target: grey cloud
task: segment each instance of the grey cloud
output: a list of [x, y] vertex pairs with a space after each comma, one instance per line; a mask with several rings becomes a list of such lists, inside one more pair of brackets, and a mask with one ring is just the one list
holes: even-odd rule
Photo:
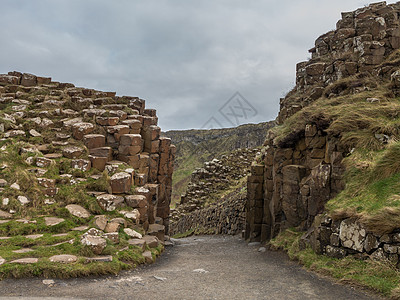
[[3, 41], [0, 50], [0, 72], [16, 70], [52, 77], [57, 80], [102, 90], [112, 90], [122, 94], [139, 96], [147, 100], [147, 107], [157, 108], [161, 126], [164, 130], [171, 129], [200, 128], [211, 116], [218, 115], [218, 109], [237, 91], [241, 92], [258, 111], [258, 115], [247, 122], [260, 122], [276, 118], [279, 107], [279, 99], [294, 85], [295, 63], [308, 58], [308, 50], [318, 36], [335, 27], [341, 11], [353, 10], [367, 3], [356, 0], [306, 0], [302, 1], [276, 0], [254, 1], [224, 0], [213, 1], [155, 0], [146, 1], [132, 0], [107, 1], [103, 0], [36, 0], [2, 0], [3, 15], [0, 21], [0, 32]]

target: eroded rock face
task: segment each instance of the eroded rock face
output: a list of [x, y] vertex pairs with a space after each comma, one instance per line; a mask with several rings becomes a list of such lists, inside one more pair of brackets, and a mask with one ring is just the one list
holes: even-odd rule
[[100, 255], [106, 246], [107, 244], [106, 239], [103, 238], [99, 236], [87, 235], [86, 235], [82, 237], [81, 242], [84, 245], [86, 245], [90, 247], [94, 254]]
[[86, 209], [79, 205], [73, 204], [69, 204], [71, 205], [67, 205], [66, 208], [71, 214], [77, 217], [84, 218], [89, 218], [91, 215]]
[[118, 194], [129, 193], [132, 186], [132, 175], [124, 172], [114, 174], [110, 179], [111, 179], [111, 188], [113, 193]]
[[118, 207], [119, 207], [123, 204], [124, 200], [124, 198], [120, 196], [109, 194], [103, 194], [97, 197], [97, 201], [102, 208], [103, 209], [107, 211], [113, 211]]
[[361, 225], [358, 221], [351, 219], [347, 219], [341, 223], [340, 228], [340, 232], [339, 234], [341, 242], [344, 247], [352, 249], [362, 253], [366, 236], [366, 231]]

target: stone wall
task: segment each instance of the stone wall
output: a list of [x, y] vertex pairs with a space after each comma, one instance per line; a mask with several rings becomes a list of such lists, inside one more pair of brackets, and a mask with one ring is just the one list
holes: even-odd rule
[[400, 243], [400, 233], [382, 234], [378, 234], [368, 230], [357, 217], [335, 220], [325, 215], [318, 215], [315, 219], [314, 226], [309, 229], [303, 236], [300, 241], [300, 245], [303, 249], [307, 244], [311, 246], [314, 251], [319, 254], [325, 254], [332, 257], [338, 258], [342, 258], [348, 255], [363, 259], [370, 258], [377, 260], [386, 260], [399, 265]]
[[275, 236], [281, 231], [288, 228], [295, 227], [301, 230], [307, 230], [311, 225], [315, 216], [323, 211], [325, 203], [344, 188], [344, 183], [342, 179], [344, 168], [341, 162], [346, 152], [334, 138], [329, 138], [323, 130], [318, 129], [316, 125], [309, 124], [305, 128], [305, 137], [299, 139], [292, 147], [284, 148], [274, 145], [273, 135], [268, 137], [261, 159], [258, 164], [252, 164], [251, 174], [248, 178], [248, 206], [246, 238], [254, 241], [267, 240]]
[[[342, 13], [342, 18], [337, 22], [336, 29], [321, 36], [315, 41], [315, 47], [309, 50], [312, 56], [310, 60], [298, 63], [296, 69], [296, 86], [285, 98], [281, 99], [278, 120], [280, 124], [286, 119], [321, 96], [328, 85], [343, 78], [365, 72], [374, 72], [374, 68], [383, 62], [385, 57], [400, 47], [400, 22], [399, 18], [400, 10], [400, 2], [388, 5], [384, 2], [378, 2], [354, 11]], [[364, 88], [355, 86], [355, 90]], [[379, 72], [385, 72], [384, 68]]]
[[[41, 138], [49, 144], [35, 145], [38, 154], [31, 163], [40, 168], [46, 168], [55, 163], [54, 159], [63, 157], [70, 160], [71, 167], [84, 172], [94, 168], [109, 175], [109, 193], [93, 192], [99, 205], [107, 212], [120, 207], [127, 206], [140, 212], [140, 222], [147, 231], [150, 224], [157, 223], [168, 231], [173, 167], [176, 146], [171, 145], [171, 139], [160, 136], [161, 129], [157, 126], [158, 118], [154, 109], [146, 109], [144, 100], [137, 97], [117, 96], [115, 92], [104, 92], [91, 89], [75, 87], [72, 83], [53, 82], [51, 78], [39, 77], [28, 73], [11, 72], [0, 76], [0, 104], [5, 105], [19, 103], [19, 106], [13, 106], [14, 113], [1, 115], [2, 120], [7, 121], [8, 126], [1, 126], [5, 138], [19, 136]], [[37, 178], [44, 189], [47, 196], [54, 196], [58, 192], [53, 179]], [[25, 132], [21, 119], [31, 122], [33, 127], [29, 132]], [[51, 149], [60, 153], [50, 153]], [[61, 176], [71, 176], [65, 173]], [[38, 130], [34, 130], [35, 125]]]

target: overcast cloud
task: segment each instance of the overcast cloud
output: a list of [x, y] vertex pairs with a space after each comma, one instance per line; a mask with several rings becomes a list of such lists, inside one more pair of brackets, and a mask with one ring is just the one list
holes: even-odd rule
[[0, 74], [14, 70], [52, 77], [56, 81], [75, 83], [74, 85], [108, 91], [116, 91], [118, 95], [138, 96], [146, 100], [146, 107], [158, 109], [159, 123], [163, 130], [201, 128], [213, 115], [223, 127], [231, 126], [217, 111], [238, 90], [257, 111], [257, 115], [242, 121], [255, 123], [275, 119], [279, 108], [279, 99], [294, 86], [296, 63], [305, 60], [309, 57], [307, 50], [313, 46], [316, 37], [334, 28], [341, 12], [353, 10], [368, 4], [364, 1], [352, 0], [266, 0], [262, 1], [214, 0], [191, 1], [185, 0], [34, 0], [1, 0], [0, 34], [1, 38], [0, 57]]

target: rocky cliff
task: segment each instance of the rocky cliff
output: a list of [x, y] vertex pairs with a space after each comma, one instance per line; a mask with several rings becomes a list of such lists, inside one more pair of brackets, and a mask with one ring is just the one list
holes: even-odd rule
[[248, 124], [239, 126], [235, 128], [216, 129], [208, 130], [193, 130], [169, 131], [161, 134], [172, 139], [172, 143], [176, 146], [175, 168], [173, 176], [173, 184], [172, 201], [174, 204], [179, 202], [182, 194], [186, 191], [187, 185], [190, 180], [191, 174], [196, 168], [200, 167], [206, 162], [215, 158], [220, 159], [222, 155], [228, 154], [236, 149], [249, 148], [249, 149], [261, 146], [264, 142], [266, 133], [269, 129], [275, 126], [276, 121], [271, 121], [258, 124]]
[[303, 239], [305, 244], [311, 244], [315, 251], [336, 256], [368, 254], [398, 262], [398, 240], [394, 233], [399, 229], [397, 204], [399, 167], [400, 111], [399, 93], [400, 65], [400, 3], [390, 4], [380, 2], [349, 12], [343, 13], [334, 30], [319, 37], [310, 51], [312, 57], [309, 61], [298, 63], [296, 73], [296, 87], [280, 100], [279, 126], [269, 131], [260, 159], [253, 164], [247, 186], [248, 192], [246, 238], [251, 241], [264, 241], [273, 238], [286, 229], [291, 228], [308, 232]]
[[[145, 101], [137, 97], [117, 96], [115, 92], [106, 92], [76, 87], [70, 83], [60, 83], [47, 78], [18, 72], [0, 75], [0, 122], [1, 148], [0, 193], [2, 200], [0, 204], [0, 274], [7, 276], [6, 269], [11, 271], [23, 264], [21, 276], [33, 269], [27, 265], [36, 264], [39, 274], [52, 273], [67, 276], [96, 273], [116, 272], [132, 264], [153, 261], [153, 256], [159, 253], [168, 230], [172, 177], [175, 149], [169, 138], [161, 137], [155, 110], [145, 108]], [[70, 269], [59, 267], [59, 263], [75, 263]], [[86, 271], [82, 270], [84, 261], [96, 263], [87, 266]]]

